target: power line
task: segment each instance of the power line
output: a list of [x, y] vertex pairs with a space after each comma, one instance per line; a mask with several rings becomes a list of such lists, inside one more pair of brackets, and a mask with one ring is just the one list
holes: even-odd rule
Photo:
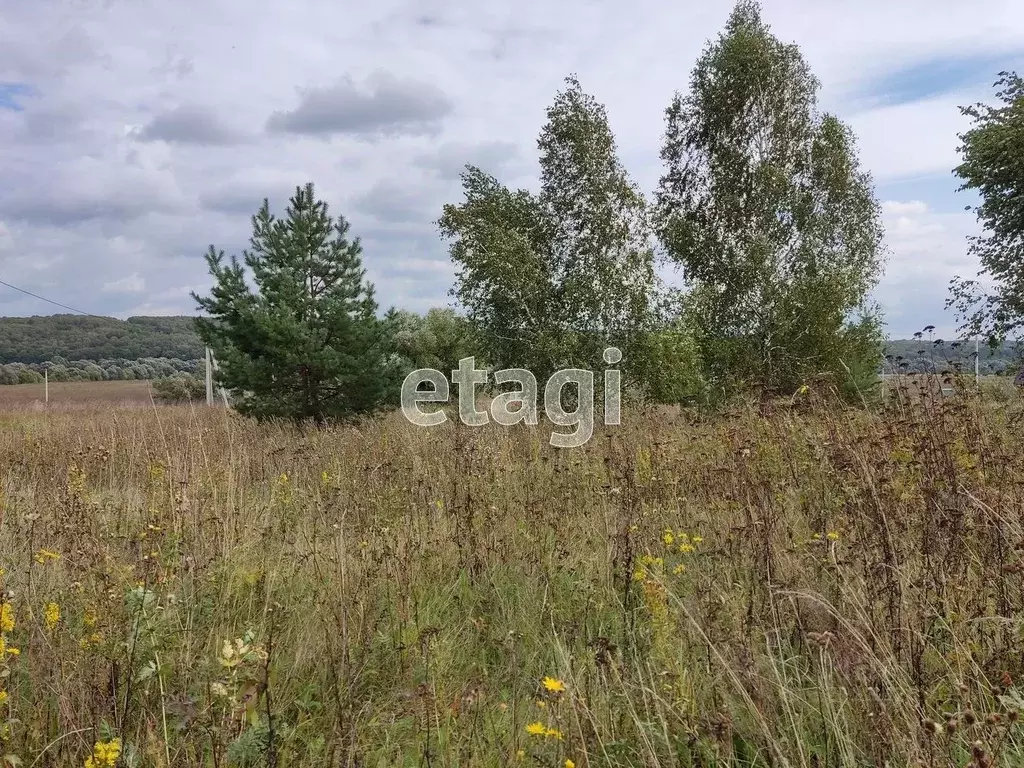
[[96, 315], [52, 300], [16, 286], [1, 280], [0, 285], [2, 285], [27, 295], [70, 311], [91, 317], [108, 320], [113, 318]]

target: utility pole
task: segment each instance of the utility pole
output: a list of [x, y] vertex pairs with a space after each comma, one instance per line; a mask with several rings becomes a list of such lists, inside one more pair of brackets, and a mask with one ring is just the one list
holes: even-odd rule
[[205, 353], [206, 358], [205, 363], [205, 377], [206, 399], [207, 406], [213, 406], [213, 382], [212, 359], [212, 350], [207, 345]]

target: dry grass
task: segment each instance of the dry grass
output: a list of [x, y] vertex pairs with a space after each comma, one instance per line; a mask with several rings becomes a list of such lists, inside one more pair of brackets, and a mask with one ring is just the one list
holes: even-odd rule
[[[879, 414], [799, 401], [702, 420], [683, 414], [672, 422], [636, 413], [580, 450], [557, 451], [546, 445], [546, 430], [448, 427], [420, 431], [395, 419], [318, 434], [255, 425], [220, 411], [181, 408], [9, 416], [0, 435], [0, 559], [15, 625], [2, 634], [20, 653], [1, 662], [0, 754], [18, 755], [25, 766], [82, 766], [97, 742], [121, 739], [121, 766], [567, 766], [716, 766], [1019, 765], [1024, 758], [1021, 638], [1024, 456], [1011, 421], [1020, 406], [924, 396]], [[561, 694], [543, 689], [545, 675], [565, 683]]]
[[95, 382], [50, 382], [49, 387], [49, 406], [45, 404], [44, 384], [24, 384], [0, 386], [0, 411], [15, 410], [86, 410], [98, 407], [135, 407], [151, 405], [150, 381], [99, 381]]

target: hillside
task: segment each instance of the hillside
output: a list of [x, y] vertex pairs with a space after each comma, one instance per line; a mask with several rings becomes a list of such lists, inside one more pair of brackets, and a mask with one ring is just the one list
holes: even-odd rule
[[0, 363], [40, 363], [61, 358], [68, 360], [83, 360], [161, 358], [192, 360], [203, 357], [204, 348], [192, 326], [193, 318], [185, 316], [155, 317], [132, 317], [125, 321], [106, 318], [61, 314], [49, 316], [17, 317], [0, 317]]
[[[152, 358], [195, 360], [203, 358], [204, 348], [194, 330], [191, 316], [132, 317], [125, 321], [115, 319], [62, 314], [49, 316], [17, 317], [0, 317], [0, 364], [13, 363], [37, 364], [62, 358], [68, 361], [137, 360]], [[974, 368], [974, 344], [913, 339], [897, 340], [886, 342], [887, 372], [917, 372], [953, 370], [958, 366], [970, 373]], [[981, 347], [979, 369], [982, 374], [996, 374], [1016, 370], [1019, 365], [1015, 344], [1008, 343], [995, 350]]]

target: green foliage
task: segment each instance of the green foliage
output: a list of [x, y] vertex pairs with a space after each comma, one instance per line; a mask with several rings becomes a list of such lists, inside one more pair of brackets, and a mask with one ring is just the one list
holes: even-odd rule
[[423, 316], [405, 310], [392, 310], [385, 316], [385, 323], [394, 353], [400, 357], [400, 367], [403, 373], [420, 368], [432, 368], [448, 375], [457, 368], [460, 359], [476, 355], [478, 365], [482, 363], [470, 323], [451, 308], [432, 308]]
[[848, 318], [860, 311], [880, 272], [881, 217], [868, 175], [859, 169], [851, 131], [835, 117], [817, 113], [818, 84], [796, 46], [783, 44], [771, 34], [756, 3], [742, 0], [736, 7], [721, 38], [708, 47], [693, 72], [691, 94], [676, 96], [667, 110], [667, 129], [662, 153], [665, 169], [657, 195], [657, 229], [669, 258], [680, 265], [693, 293], [689, 298], [710, 384], [728, 390], [750, 385], [772, 391], [791, 391], [812, 374], [841, 371]]
[[495, 367], [527, 367], [541, 380], [564, 366], [599, 367], [604, 347], [618, 345], [625, 355], [624, 366], [628, 368], [635, 357], [630, 350], [648, 324], [653, 283], [653, 254], [647, 233], [645, 201], [620, 164], [604, 107], [584, 92], [573, 76], [546, 112], [548, 120], [539, 137], [541, 189], [536, 195], [524, 190], [511, 191], [480, 169], [468, 166], [462, 177], [465, 199], [461, 205], [446, 205], [439, 224], [442, 235], [450, 241], [450, 253], [457, 270], [456, 295], [478, 334], [484, 355]]
[[198, 401], [205, 397], [205, 381], [198, 377], [186, 374], [180, 374], [173, 376], [161, 378], [152, 382], [152, 390], [154, 395], [158, 400], [175, 403]]
[[[261, 419], [282, 418], [326, 424], [328, 420], [351, 417], [380, 408], [393, 390], [395, 373], [388, 367], [384, 325], [377, 319], [373, 285], [365, 281], [360, 240], [348, 240], [349, 223], [342, 217], [330, 217], [326, 203], [315, 198], [312, 183], [297, 189], [282, 220], [271, 215], [267, 199], [252, 220], [251, 250], [243, 251], [244, 266], [235, 255], [228, 263], [212, 245], [206, 257], [215, 284], [209, 297], [193, 296], [207, 316], [197, 320], [198, 335], [212, 348], [219, 365], [217, 382], [233, 393], [238, 411]], [[247, 268], [256, 287], [254, 292], [247, 282]]]
[[182, 316], [166, 317], [133, 317], [125, 321], [114, 319], [62, 314], [48, 316], [20, 317], [0, 317], [0, 363], [42, 363], [48, 361], [66, 364], [68, 360], [88, 360], [161, 358], [191, 360], [203, 358], [203, 345], [194, 329], [194, 318]]
[[[971, 239], [971, 253], [979, 259], [981, 266], [978, 280], [953, 279], [951, 286], [951, 297], [947, 305], [956, 308], [963, 333], [972, 336], [986, 336], [995, 343], [1024, 328], [1024, 273], [1020, 266], [1024, 257], [1024, 164], [1024, 79], [1015, 73], [1002, 72], [996, 82], [998, 106], [979, 104], [961, 108], [961, 112], [973, 121], [972, 128], [960, 136], [962, 163], [953, 171], [964, 181], [960, 190], [977, 190], [983, 202], [974, 209], [986, 234]], [[982, 286], [982, 282], [995, 283], [990, 292]]]
[[706, 399], [707, 393], [702, 373], [702, 357], [693, 333], [677, 324], [650, 333], [643, 340], [640, 346], [642, 366], [640, 377], [646, 397], [655, 403], [676, 404], [698, 402]]

